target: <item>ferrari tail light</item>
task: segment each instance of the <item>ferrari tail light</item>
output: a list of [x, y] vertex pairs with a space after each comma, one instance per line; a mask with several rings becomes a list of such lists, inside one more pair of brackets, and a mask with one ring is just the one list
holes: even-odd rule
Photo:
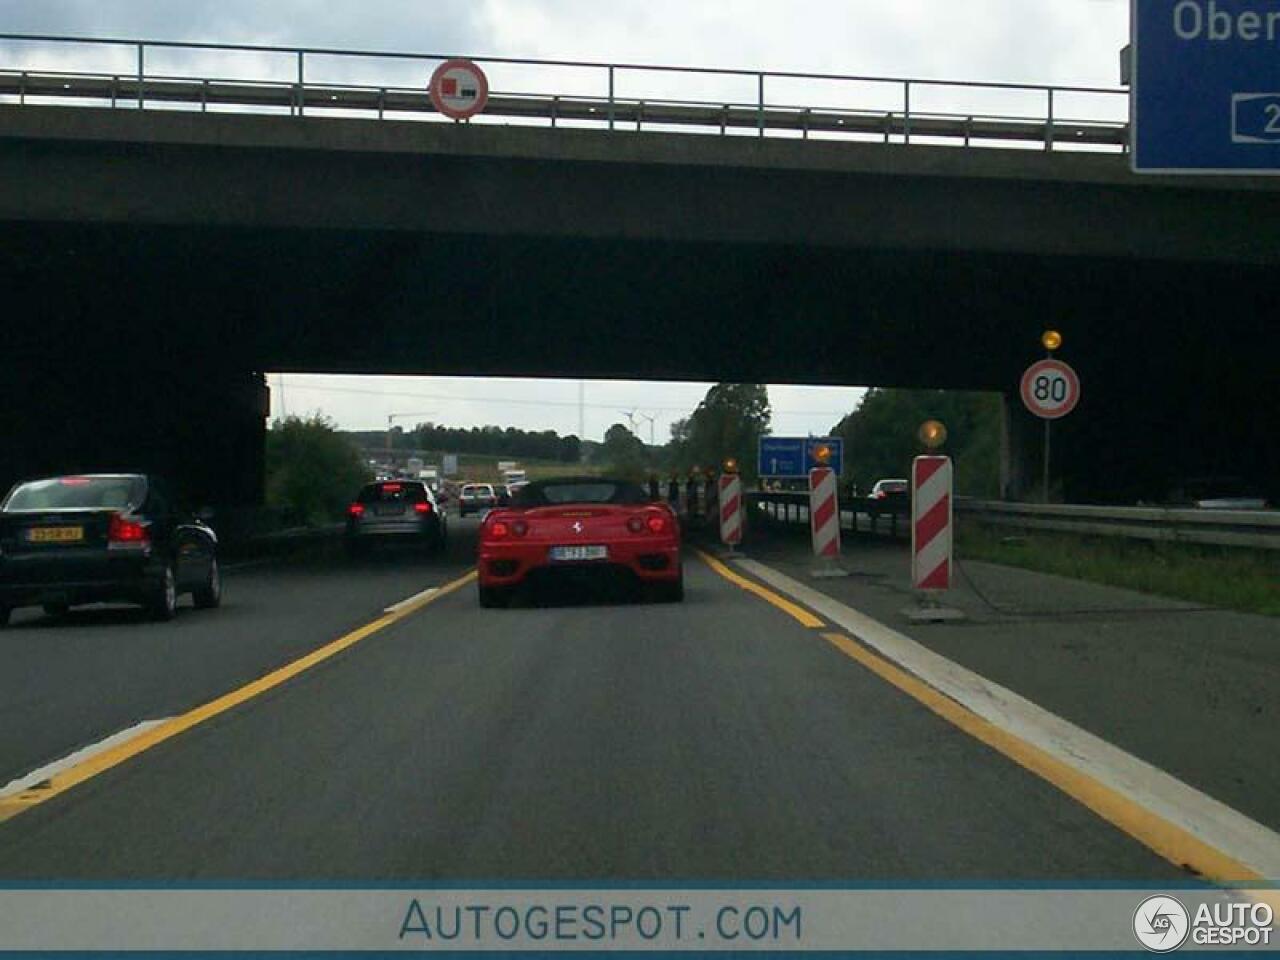
[[511, 530], [514, 535], [520, 537], [525, 536], [528, 532], [529, 527], [526, 521], [520, 520], [516, 520], [511, 525]]
[[108, 525], [108, 540], [110, 544], [144, 544], [149, 542], [150, 538], [149, 532], [145, 524], [125, 517], [119, 513], [111, 515]]
[[350, 505], [347, 512], [350, 517], [359, 518], [364, 514], [365, 508], [363, 504], [356, 502]]
[[628, 519], [627, 526], [632, 533], [640, 534], [646, 532], [657, 534], [664, 532], [667, 528], [667, 518], [658, 514], [649, 514], [645, 515], [635, 515]]
[[505, 538], [510, 535], [510, 529], [507, 523], [503, 521], [495, 521], [491, 526], [489, 532], [492, 537], [496, 539], [500, 539]]
[[413, 506], [415, 512], [424, 515], [432, 513], [432, 505], [428, 502], [422, 501], [424, 502], [415, 502]]

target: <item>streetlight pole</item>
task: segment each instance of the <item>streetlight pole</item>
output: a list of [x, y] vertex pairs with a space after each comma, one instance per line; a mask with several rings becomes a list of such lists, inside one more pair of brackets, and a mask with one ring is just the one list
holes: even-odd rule
[[389, 465], [392, 461], [393, 452], [392, 445], [392, 430], [394, 420], [403, 418], [431, 416], [435, 415], [435, 411], [424, 412], [388, 413], [387, 418], [386, 447], [386, 456]]

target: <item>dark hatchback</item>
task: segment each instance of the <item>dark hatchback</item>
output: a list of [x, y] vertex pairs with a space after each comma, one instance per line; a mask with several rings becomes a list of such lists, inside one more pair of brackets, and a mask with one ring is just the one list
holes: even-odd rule
[[216, 607], [221, 601], [221, 580], [217, 560], [217, 538], [212, 529], [180, 508], [162, 479], [143, 474], [99, 474], [54, 477], [18, 483], [0, 503], [0, 625], [6, 624], [14, 607], [41, 605], [49, 615], [62, 615], [72, 605], [102, 602], [142, 603], [156, 619], [172, 619], [180, 593], [191, 593], [196, 607]]
[[348, 507], [345, 540], [348, 553], [359, 554], [376, 541], [415, 540], [423, 542], [432, 550], [442, 549], [447, 535], [447, 519], [435, 496], [424, 482], [405, 480], [401, 481], [383, 481], [367, 484], [360, 490], [354, 502]]

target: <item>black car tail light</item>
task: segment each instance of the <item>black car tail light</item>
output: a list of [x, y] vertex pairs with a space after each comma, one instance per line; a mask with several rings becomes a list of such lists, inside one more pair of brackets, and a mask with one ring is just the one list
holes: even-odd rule
[[116, 513], [111, 516], [108, 525], [108, 547], [140, 547], [150, 545], [150, 535], [147, 525], [139, 521], [126, 517], [122, 514]]

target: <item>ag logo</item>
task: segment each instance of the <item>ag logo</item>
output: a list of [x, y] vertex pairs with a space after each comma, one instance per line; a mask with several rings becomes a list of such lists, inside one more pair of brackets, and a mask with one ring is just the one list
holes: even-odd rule
[[1163, 953], [1175, 950], [1184, 943], [1189, 933], [1190, 919], [1187, 910], [1178, 900], [1166, 895], [1158, 895], [1147, 898], [1138, 906], [1133, 918], [1133, 928], [1135, 936], [1144, 947], [1152, 952]]

